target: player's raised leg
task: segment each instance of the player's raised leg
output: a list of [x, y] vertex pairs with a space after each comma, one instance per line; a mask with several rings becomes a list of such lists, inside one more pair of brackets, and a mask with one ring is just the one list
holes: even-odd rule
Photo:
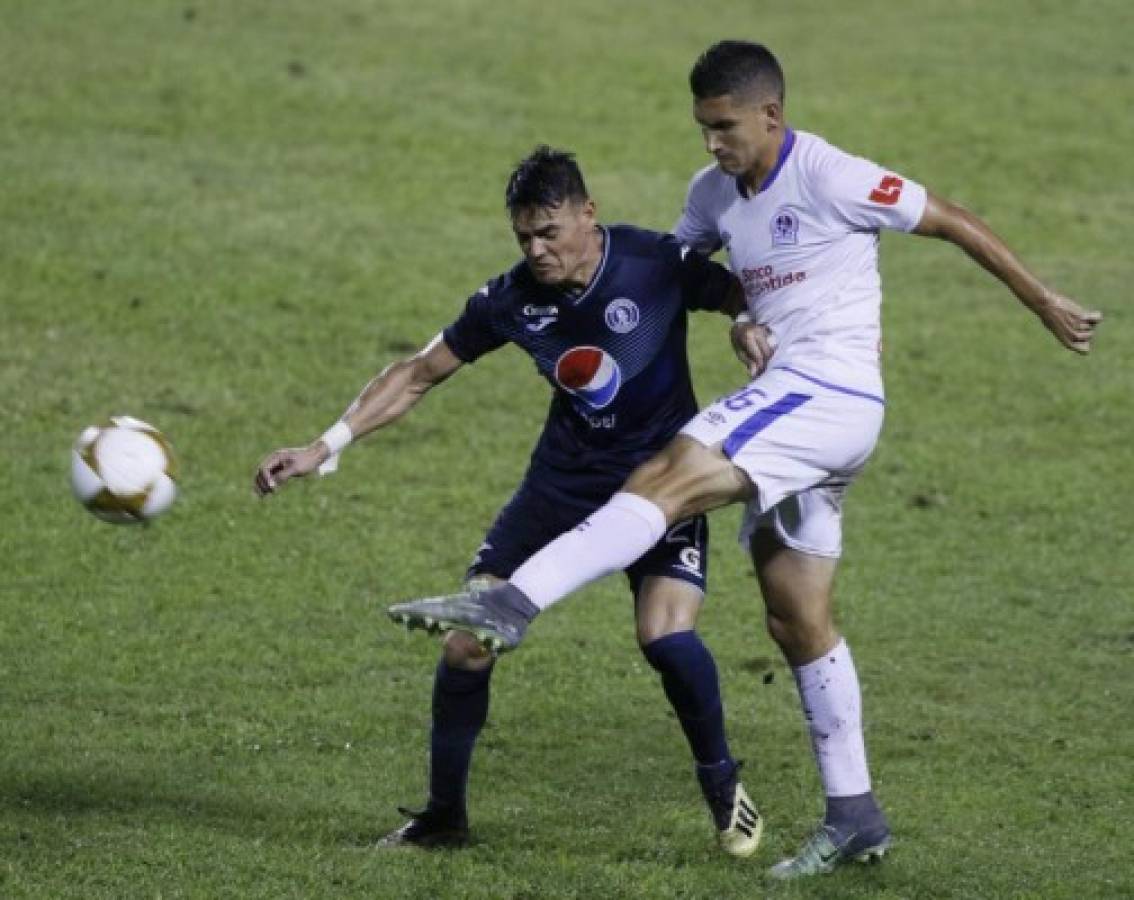
[[832, 617], [832, 589], [838, 559], [793, 550], [780, 542], [771, 530], [758, 530], [752, 537], [753, 558], [765, 602], [768, 630], [793, 669], [826, 799], [824, 820], [796, 855], [777, 864], [770, 872], [775, 878], [788, 879], [827, 872], [848, 861], [870, 861], [882, 857], [890, 843], [889, 826], [872, 793], [862, 730], [862, 705], [857, 672], [846, 644], [835, 628]]
[[476, 595], [467, 592], [390, 606], [389, 615], [395, 622], [432, 631], [459, 629], [470, 631], [495, 651], [513, 650], [520, 643], [529, 623], [538, 613], [581, 586], [604, 575], [627, 568], [660, 540], [668, 527], [675, 522], [751, 496], [752, 486], [744, 472], [733, 466], [720, 450], [679, 434], [664, 450], [634, 471], [623, 490], [574, 529], [561, 535], [515, 570], [508, 583]]

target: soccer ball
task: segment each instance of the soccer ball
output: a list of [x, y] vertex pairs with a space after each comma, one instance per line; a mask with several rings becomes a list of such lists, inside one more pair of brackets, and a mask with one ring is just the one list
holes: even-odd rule
[[105, 425], [88, 427], [79, 436], [72, 451], [71, 480], [74, 493], [81, 504], [99, 519], [116, 524], [128, 524], [149, 521], [168, 509], [176, 497], [176, 465], [170, 444], [159, 430], [143, 421], [126, 416], [115, 416]]

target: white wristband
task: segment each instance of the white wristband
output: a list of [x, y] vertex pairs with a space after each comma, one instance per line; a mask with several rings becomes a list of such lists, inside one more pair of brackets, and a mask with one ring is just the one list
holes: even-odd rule
[[328, 474], [337, 470], [340, 453], [353, 441], [353, 434], [346, 422], [340, 420], [323, 434], [320, 439], [328, 448], [330, 452], [329, 456], [318, 468], [318, 472], [322, 475]]
[[353, 441], [353, 434], [348, 424], [340, 419], [319, 438], [327, 445], [331, 455], [337, 455]]
[[753, 320], [750, 313], [746, 310], [737, 314], [733, 320], [733, 324], [747, 324], [752, 322]]

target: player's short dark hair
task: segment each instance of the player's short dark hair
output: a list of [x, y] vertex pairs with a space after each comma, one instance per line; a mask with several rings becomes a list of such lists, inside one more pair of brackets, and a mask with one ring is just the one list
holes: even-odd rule
[[747, 41], [725, 40], [712, 45], [698, 58], [689, 75], [689, 82], [692, 93], [698, 99], [708, 99], [726, 95], [773, 97], [784, 103], [785, 85], [782, 69], [775, 56], [762, 44]]
[[526, 158], [517, 164], [508, 181], [506, 192], [506, 205], [510, 213], [515, 214], [519, 209], [535, 207], [557, 208], [567, 201], [583, 202], [589, 198], [582, 174], [577, 164], [573, 153], [540, 145]]

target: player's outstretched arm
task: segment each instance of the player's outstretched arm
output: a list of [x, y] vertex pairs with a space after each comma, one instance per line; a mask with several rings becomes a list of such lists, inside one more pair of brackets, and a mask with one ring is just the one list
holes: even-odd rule
[[[346, 440], [355, 440], [398, 419], [407, 412], [433, 387], [453, 374], [463, 364], [439, 334], [424, 348], [415, 355], [393, 363], [372, 379], [348, 408], [335, 428], [347, 428]], [[268, 455], [258, 467], [254, 481], [255, 490], [261, 497], [272, 492], [291, 478], [306, 476], [323, 464], [338, 449], [329, 446], [325, 435], [305, 447], [280, 449]]]
[[959, 206], [929, 193], [926, 208], [914, 233], [947, 240], [962, 248], [968, 255], [1008, 286], [1020, 301], [1037, 315], [1044, 324], [1066, 348], [1083, 354], [1090, 351], [1095, 328], [1102, 319], [1102, 313], [1085, 309], [1073, 300], [1048, 288], [1026, 268], [1010, 249], [981, 219]]

